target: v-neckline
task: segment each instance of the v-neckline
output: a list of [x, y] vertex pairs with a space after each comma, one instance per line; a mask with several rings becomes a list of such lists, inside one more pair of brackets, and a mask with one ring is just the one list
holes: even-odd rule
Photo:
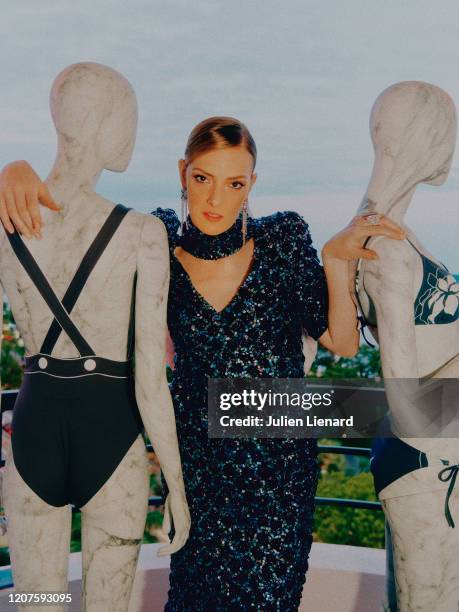
[[240, 295], [241, 292], [246, 286], [253, 275], [256, 266], [259, 262], [259, 256], [256, 237], [252, 236], [254, 242], [254, 246], [252, 256], [250, 263], [250, 268], [241, 283], [232, 297], [229, 301], [221, 310], [217, 310], [195, 287], [190, 276], [178, 258], [174, 254], [175, 246], [172, 246], [171, 251], [172, 257], [178, 264], [182, 273], [185, 277], [191, 289], [196, 297], [202, 302], [204, 306], [211, 310], [214, 315], [222, 316], [224, 312], [230, 308]]

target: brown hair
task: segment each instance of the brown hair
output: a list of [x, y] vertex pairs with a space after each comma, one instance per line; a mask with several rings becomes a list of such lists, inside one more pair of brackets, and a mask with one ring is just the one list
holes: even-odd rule
[[253, 167], [255, 167], [257, 155], [255, 142], [248, 129], [244, 124], [235, 118], [222, 116], [216, 116], [205, 119], [195, 126], [191, 132], [188, 139], [185, 151], [185, 161], [188, 163], [197, 155], [216, 148], [221, 148], [241, 145], [244, 145], [253, 158]]

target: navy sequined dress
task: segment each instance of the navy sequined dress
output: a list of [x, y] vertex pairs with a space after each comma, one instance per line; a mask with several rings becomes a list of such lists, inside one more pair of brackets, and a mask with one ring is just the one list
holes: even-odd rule
[[158, 208], [151, 213], [163, 220], [168, 232], [171, 272], [168, 307], [168, 327], [176, 350], [174, 375], [170, 387], [173, 399], [186, 493], [191, 515], [190, 536], [184, 547], [171, 556], [170, 587], [166, 612], [224, 611], [245, 610], [294, 612], [299, 606], [312, 540], [314, 501], [318, 475], [317, 442], [313, 439], [209, 439], [207, 428], [207, 377], [303, 377], [302, 328], [316, 340], [327, 328], [328, 294], [324, 272], [311, 241], [308, 226], [300, 215], [294, 212], [280, 212], [254, 220], [254, 256], [251, 269], [234, 297], [219, 313], [197, 292], [184, 268], [174, 254], [180, 223], [174, 210]]

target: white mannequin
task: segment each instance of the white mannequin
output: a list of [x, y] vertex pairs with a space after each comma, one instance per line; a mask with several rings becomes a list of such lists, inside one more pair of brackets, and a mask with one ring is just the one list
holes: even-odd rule
[[[97, 354], [115, 360], [125, 360], [133, 281], [137, 272], [135, 319], [135, 392], [143, 423], [160, 462], [169, 488], [164, 529], [168, 532], [171, 512], [176, 531], [174, 541], [161, 549], [161, 555], [174, 552], [183, 546], [189, 531], [189, 516], [183, 483], [173, 407], [167, 383], [165, 365], [166, 311], [169, 276], [167, 236], [164, 226], [155, 216], [129, 211], [90, 276], [72, 313], [72, 318], [85, 337], [90, 338]], [[62, 203], [62, 212], [44, 211], [43, 238], [37, 241], [24, 239], [58, 296], [62, 296], [89, 245], [115, 204], [93, 192], [102, 170], [124, 171], [130, 160], [135, 140], [137, 121], [137, 106], [134, 90], [121, 74], [101, 64], [83, 63], [70, 66], [58, 75], [51, 92], [51, 109], [58, 136], [58, 156], [46, 182], [53, 195]], [[140, 434], [107, 482], [82, 508], [83, 609], [88, 612], [127, 611], [128, 604], [146, 518], [149, 489], [149, 464], [143, 439]], [[18, 592], [66, 590], [71, 512], [71, 506], [58, 507], [49, 505], [31, 490], [16, 470], [10, 448], [7, 456], [3, 490], [14, 581]], [[0, 279], [28, 354], [37, 353], [53, 318], [51, 312], [19, 262], [2, 229], [0, 239]], [[62, 359], [79, 355], [65, 333], [61, 334], [53, 352]], [[58, 606], [27, 606], [26, 610], [64, 610]]]
[[[366, 246], [376, 251], [380, 258], [375, 260], [362, 260], [360, 281], [365, 278], [359, 294], [365, 312], [370, 297], [375, 307], [383, 373], [392, 419], [392, 431], [406, 443], [428, 455], [429, 466], [407, 473], [382, 489], [379, 496], [391, 529], [395, 563], [398, 604], [400, 612], [409, 610], [451, 612], [459, 609], [459, 577], [457, 572], [459, 555], [459, 525], [452, 529], [445, 520], [444, 507], [448, 483], [439, 480], [438, 473], [444, 466], [439, 459], [448, 459], [452, 465], [459, 463], [459, 439], [446, 436], [448, 430], [458, 432], [457, 413], [443, 429], [429, 430], [429, 419], [423, 420], [423, 414], [413, 394], [425, 385], [440, 384], [442, 379], [459, 377], [459, 320], [441, 324], [415, 324], [414, 304], [423, 279], [423, 264], [420, 256], [408, 241], [389, 241], [384, 237], [372, 237]], [[410, 240], [418, 250], [432, 260], [438, 262], [402, 221], [418, 183], [440, 185], [445, 181], [450, 169], [456, 138], [456, 115], [453, 101], [443, 90], [427, 83], [411, 81], [395, 84], [382, 92], [373, 106], [370, 124], [375, 153], [375, 162], [370, 182], [358, 214], [383, 213], [401, 225]], [[448, 502], [452, 514], [459, 522], [459, 490], [455, 487]], [[425, 432], [425, 437], [402, 437], [399, 433], [408, 431]], [[437, 405], [438, 414], [448, 406]]]

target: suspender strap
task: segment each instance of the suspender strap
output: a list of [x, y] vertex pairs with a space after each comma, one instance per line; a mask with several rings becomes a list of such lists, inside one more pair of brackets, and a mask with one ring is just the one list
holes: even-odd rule
[[[69, 313], [73, 307], [90, 273], [119, 224], [129, 209], [119, 204], [113, 209], [88, 250], [67, 290], [62, 303], [59, 299], [17, 231], [13, 234], [5, 232], [17, 257], [53, 313], [55, 318], [51, 325], [40, 352], [51, 355], [52, 351], [62, 329], [66, 332], [70, 339], [76, 347], [81, 356], [95, 355], [94, 351], [81, 334], [69, 316]], [[52, 331], [54, 327], [58, 331]]]
[[[77, 270], [62, 300], [62, 305], [69, 314], [70, 314], [90, 274], [124, 217], [130, 209], [118, 203], [109, 215], [86, 253]], [[57, 341], [61, 332], [61, 327], [56, 317], [52, 323], [43, 342], [40, 352], [51, 355]]]
[[80, 333], [78, 329], [74, 324], [65, 310], [39, 267], [17, 231], [14, 234], [6, 233], [16, 255], [33, 282], [53, 313], [59, 324], [65, 331], [78, 350], [81, 356], [94, 355], [96, 354]]
[[129, 360], [133, 357], [134, 353], [135, 343], [135, 305], [136, 295], [137, 275], [137, 271], [134, 277], [133, 288], [131, 298], [131, 305], [129, 327], [128, 331], [127, 348], [127, 360]]

